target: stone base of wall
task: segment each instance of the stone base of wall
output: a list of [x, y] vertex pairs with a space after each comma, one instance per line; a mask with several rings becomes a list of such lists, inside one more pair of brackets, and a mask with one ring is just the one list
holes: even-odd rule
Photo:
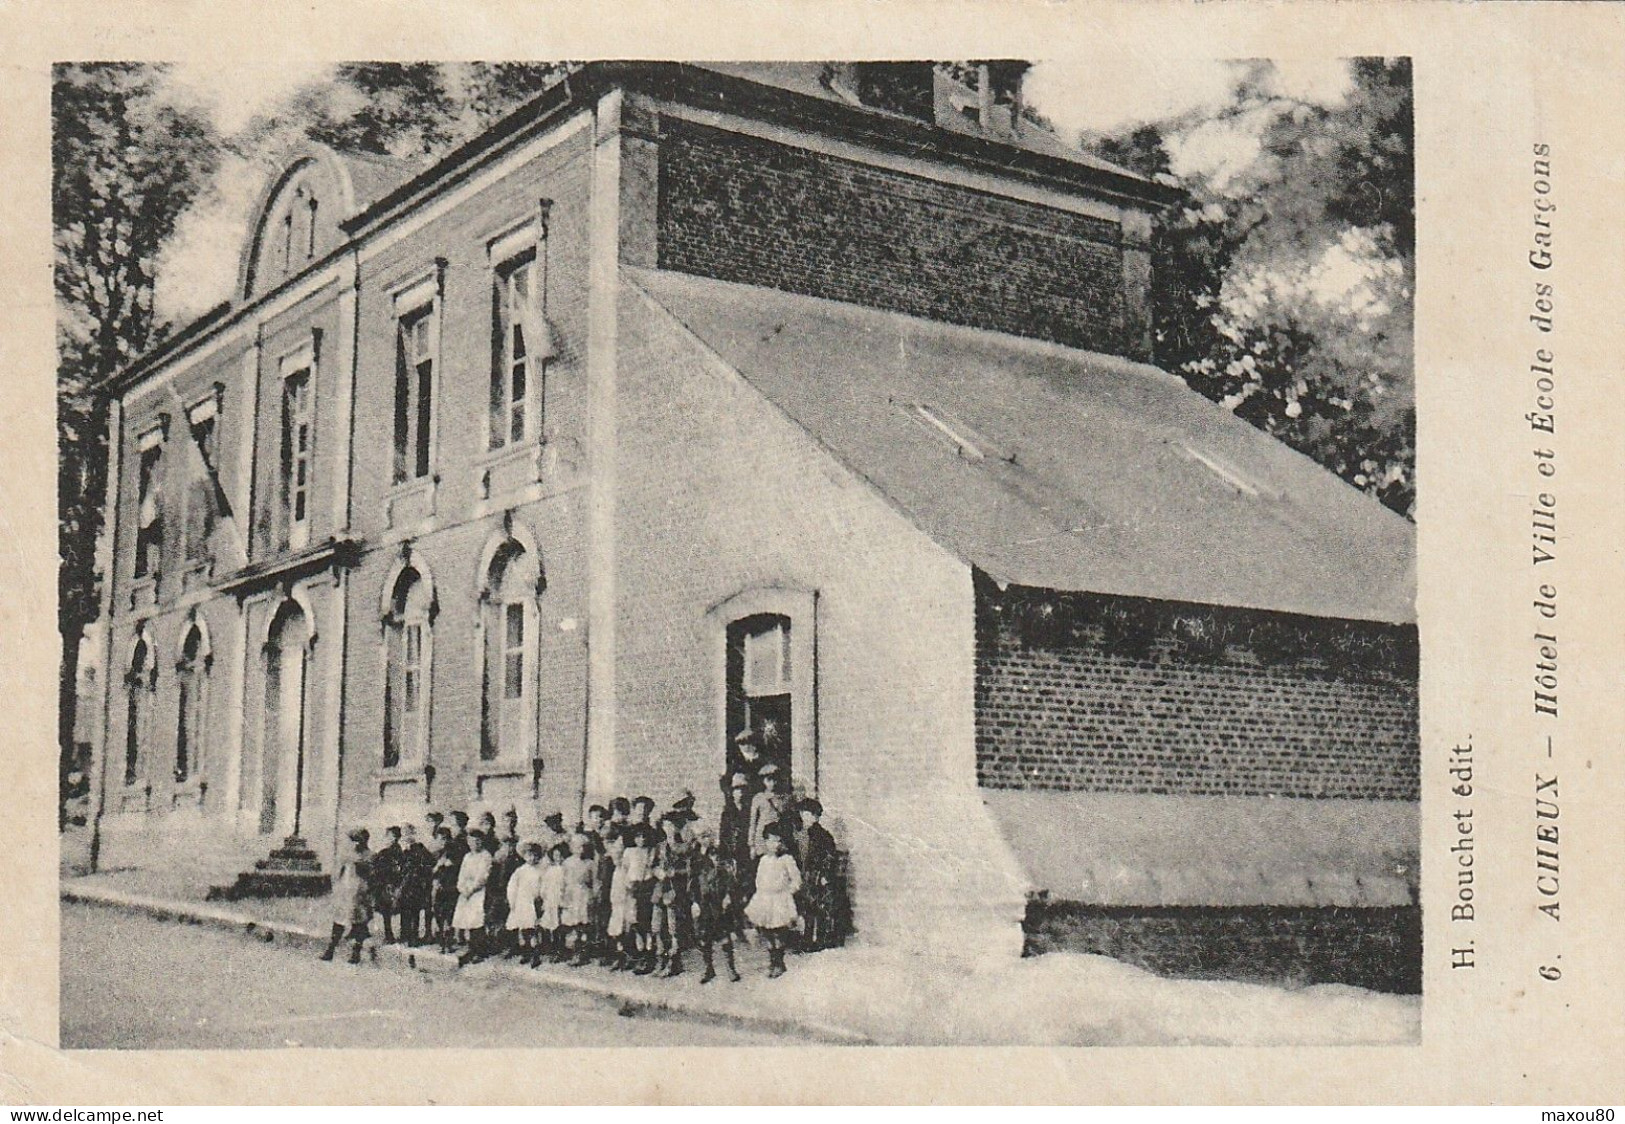
[[1025, 923], [1026, 955], [1063, 951], [1111, 956], [1163, 976], [1209, 979], [1229, 979], [1296, 986], [1339, 983], [1392, 993], [1421, 993], [1422, 949], [1420, 908], [1414, 905], [1382, 908], [1252, 906], [1248, 907], [1100, 907], [1071, 902], [1033, 901], [1029, 903]]

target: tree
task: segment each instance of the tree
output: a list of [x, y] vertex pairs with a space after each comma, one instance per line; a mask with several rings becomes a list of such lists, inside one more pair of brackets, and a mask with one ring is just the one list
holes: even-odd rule
[[1268, 62], [1244, 75], [1230, 103], [1216, 113], [1196, 114], [1104, 138], [1095, 145], [1104, 156], [1151, 176], [1168, 174], [1170, 139], [1206, 127], [1242, 127], [1260, 122], [1258, 156], [1229, 178], [1196, 177], [1186, 184], [1190, 198], [1167, 215], [1152, 246], [1155, 272], [1154, 341], [1158, 363], [1182, 375], [1195, 389], [1312, 458], [1406, 516], [1414, 507], [1414, 386], [1411, 321], [1414, 289], [1414, 184], [1410, 70], [1408, 60], [1359, 59], [1352, 64], [1352, 87], [1341, 105], [1323, 106], [1273, 93]]
[[98, 617], [101, 575], [96, 566], [107, 465], [107, 400], [95, 387], [159, 341], [168, 329], [153, 312], [154, 262], [182, 210], [193, 200], [213, 168], [217, 140], [205, 121], [169, 105], [157, 92], [163, 68], [133, 63], [59, 64], [52, 75], [54, 276], [58, 307], [59, 630], [64, 641], [59, 686], [59, 746], [63, 786], [75, 764], [74, 732], [80, 643], [87, 625]]
[[338, 64], [331, 77], [305, 86], [278, 108], [250, 123], [238, 136], [227, 139], [231, 148], [245, 153], [265, 151], [278, 135], [316, 140], [339, 151], [420, 160], [437, 158], [485, 130], [488, 126], [574, 69], [570, 63], [433, 63], [360, 62]]

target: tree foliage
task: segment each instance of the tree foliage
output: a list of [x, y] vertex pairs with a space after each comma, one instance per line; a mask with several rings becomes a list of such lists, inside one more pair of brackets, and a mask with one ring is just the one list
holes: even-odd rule
[[489, 62], [442, 63], [359, 62], [338, 64], [330, 78], [306, 85], [283, 105], [253, 121], [229, 143], [241, 152], [264, 151], [270, 139], [282, 134], [291, 139], [309, 138], [344, 152], [423, 160], [436, 158], [473, 137], [574, 68], [569, 63]]
[[1200, 129], [1258, 129], [1260, 150], [1244, 168], [1185, 180], [1190, 198], [1166, 217], [1153, 247], [1155, 273], [1154, 336], [1158, 363], [1181, 374], [1195, 389], [1314, 459], [1399, 512], [1410, 515], [1414, 505], [1414, 386], [1411, 319], [1414, 288], [1414, 182], [1410, 68], [1407, 60], [1357, 59], [1352, 65], [1352, 87], [1340, 105], [1322, 106], [1272, 93], [1267, 62], [1251, 70], [1224, 109], [1134, 129], [1098, 142], [1102, 155], [1150, 175], [1165, 175], [1173, 165], [1169, 147]]

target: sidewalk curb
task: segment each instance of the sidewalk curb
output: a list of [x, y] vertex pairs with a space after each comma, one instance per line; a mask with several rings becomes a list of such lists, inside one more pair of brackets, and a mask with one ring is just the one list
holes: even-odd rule
[[[651, 1011], [714, 1025], [752, 1028], [809, 1039], [825, 1045], [880, 1045], [865, 1033], [815, 1020], [765, 1015], [738, 1005], [693, 1003], [688, 996], [663, 993], [656, 987], [580, 975], [553, 965], [534, 970], [505, 962], [485, 965], [484, 970], [524, 985], [576, 992], [615, 1003], [626, 1016]], [[329, 934], [300, 925], [260, 919], [244, 912], [202, 904], [151, 897], [104, 887], [75, 886], [64, 880], [58, 893], [62, 902], [129, 911], [157, 920], [208, 926], [261, 940], [299, 947], [318, 948], [325, 946]], [[378, 961], [409, 970], [451, 974], [457, 971], [456, 957], [427, 948], [407, 949], [397, 944], [378, 947]]]

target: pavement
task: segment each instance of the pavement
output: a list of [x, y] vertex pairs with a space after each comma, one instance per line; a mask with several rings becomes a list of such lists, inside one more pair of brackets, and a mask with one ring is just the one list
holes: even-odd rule
[[[469, 984], [498, 987], [506, 995], [521, 989], [607, 1005], [614, 1015], [677, 1018], [700, 1027], [807, 1043], [860, 1044], [873, 1040], [857, 1028], [818, 1019], [777, 1000], [780, 981], [766, 979], [765, 951], [748, 947], [740, 949], [741, 984], [721, 979], [701, 986], [698, 954], [688, 955], [688, 972], [672, 980], [640, 977], [592, 966], [577, 968], [549, 964], [533, 969], [500, 959], [458, 969], [455, 958], [431, 949], [379, 944], [378, 965], [408, 976], [438, 976], [455, 990]], [[342, 979], [314, 957], [327, 942], [329, 905], [326, 899], [286, 899], [218, 904], [162, 893], [167, 883], [162, 871], [128, 870], [62, 879], [60, 895], [64, 905], [64, 1045], [70, 1045], [68, 1006], [71, 954], [67, 939], [69, 908], [88, 907], [117, 910], [156, 923], [203, 926], [236, 937], [230, 942], [249, 958], [264, 956], [271, 945], [285, 961], [296, 950], [327, 978]], [[161, 965], [143, 975], [155, 981], [198, 975], [190, 961], [180, 957], [165, 971]], [[174, 992], [168, 988], [126, 998], [137, 1011], [173, 1002]], [[151, 1028], [158, 1040], [121, 1043], [167, 1045], [172, 1033], [159, 1026]], [[662, 1044], [700, 1044], [687, 1034], [673, 1035], [668, 1029]], [[365, 1011], [400, 1008], [398, 1000], [356, 1008]], [[90, 964], [107, 963], [93, 947], [85, 949]], [[186, 1045], [203, 1045], [209, 1034], [182, 1039]], [[560, 1044], [589, 1044], [578, 1037], [565, 1037]], [[524, 1045], [503, 1036], [489, 1044]], [[791, 957], [791, 971], [808, 957]], [[211, 941], [210, 956], [225, 947]], [[366, 1045], [348, 1038], [338, 1045]], [[284, 970], [263, 977], [275, 980]]]
[[68, 902], [62, 905], [61, 1044], [68, 1049], [466, 1048], [652, 1046], [767, 1046], [800, 1044], [806, 1040], [737, 1025], [701, 1021], [558, 987], [516, 986], [501, 973], [402, 971], [400, 963], [323, 963], [306, 947], [275, 940], [267, 942], [211, 925], [186, 925], [123, 909]]

